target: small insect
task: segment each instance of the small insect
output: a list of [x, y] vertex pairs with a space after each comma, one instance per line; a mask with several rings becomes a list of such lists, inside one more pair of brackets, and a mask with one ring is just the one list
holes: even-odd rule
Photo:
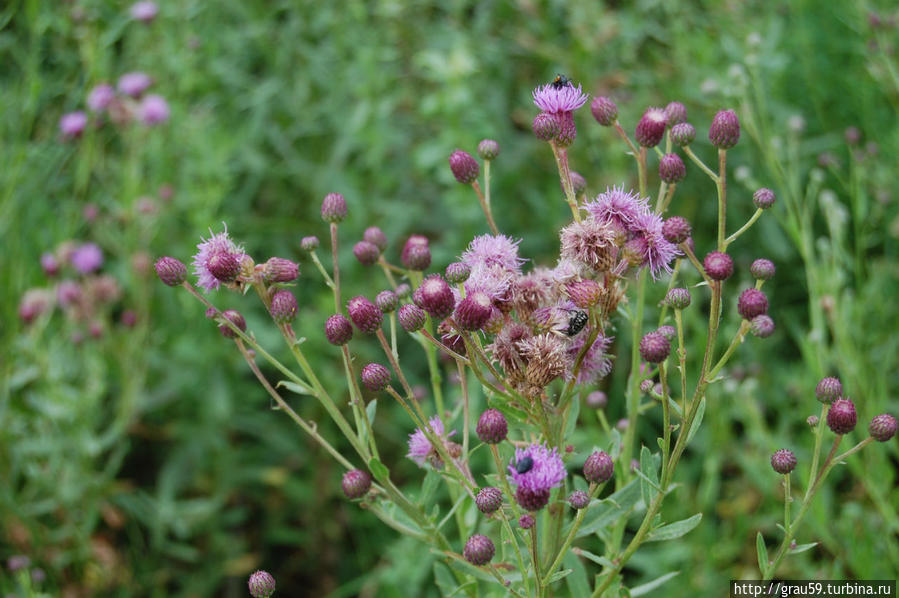
[[569, 85], [572, 83], [570, 79], [565, 76], [561, 74], [557, 74], [557, 75], [551, 83], [552, 87], [556, 89], [560, 89]]
[[517, 473], [522, 474], [526, 473], [532, 469], [534, 462], [531, 457], [526, 456], [516, 463], [516, 469]]
[[568, 327], [565, 332], [569, 337], [573, 337], [583, 330], [589, 321], [589, 317], [586, 311], [580, 310], [570, 310], [571, 314], [568, 324]]

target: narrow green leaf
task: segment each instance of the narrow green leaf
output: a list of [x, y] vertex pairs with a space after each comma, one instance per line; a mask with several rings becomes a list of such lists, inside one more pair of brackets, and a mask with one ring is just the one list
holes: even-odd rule
[[640, 468], [636, 473], [641, 479], [641, 495], [647, 508], [660, 490], [659, 486], [658, 473], [653, 456], [648, 447], [642, 446], [640, 456]]
[[630, 594], [632, 598], [648, 594], [665, 583], [666, 582], [679, 574], [679, 571], [675, 571], [666, 574], [650, 582], [634, 587], [630, 589]]
[[605, 527], [613, 521], [623, 516], [631, 510], [641, 498], [641, 490], [638, 480], [634, 479], [622, 488], [593, 507], [589, 511], [576, 535], [578, 538], [590, 535]]
[[700, 427], [703, 420], [706, 407], [706, 398], [703, 396], [697, 409], [697, 411], [687, 437], [686, 445], [689, 445], [696, 433]]
[[577, 549], [577, 554], [600, 565], [609, 569], [613, 569], [615, 566], [611, 560], [604, 556], [600, 556], [586, 550], [581, 549]]
[[588, 579], [586, 569], [581, 561], [572, 552], [568, 552], [563, 559], [563, 565], [573, 570], [573, 574], [566, 578], [566, 584], [569, 590], [571, 596], [589, 596], [591, 592], [588, 585]]
[[380, 481], [384, 481], [388, 479], [389, 471], [377, 457], [372, 457], [369, 461], [368, 466], [373, 476]]
[[282, 380], [277, 383], [276, 387], [282, 387], [286, 388], [292, 392], [297, 394], [315, 396], [314, 390], [310, 387], [304, 384], [298, 384], [290, 381]]
[[816, 546], [819, 542], [814, 542], [812, 543], [802, 544], [788, 550], [788, 554], [798, 554], [806, 551]]
[[571, 401], [570, 413], [566, 425], [566, 427], [563, 438], [570, 438], [575, 428], [579, 414], [581, 403], [581, 401], [576, 399]]
[[558, 571], [551, 576], [546, 582], [547, 586], [552, 584], [566, 577], [572, 573], [574, 569], [564, 569], [559, 571]]
[[700, 522], [702, 518], [702, 513], [698, 513], [693, 516], [655, 529], [649, 533], [646, 539], [647, 542], [656, 541], [664, 541], [679, 538], [693, 530]]
[[377, 409], [377, 400], [375, 399], [370, 401], [366, 408], [366, 414], [368, 418], [370, 424], [373, 426]]
[[759, 568], [763, 577], [767, 574], [768, 562], [769, 562], [767, 550], [763, 536], [759, 530], [757, 536], [756, 545]]

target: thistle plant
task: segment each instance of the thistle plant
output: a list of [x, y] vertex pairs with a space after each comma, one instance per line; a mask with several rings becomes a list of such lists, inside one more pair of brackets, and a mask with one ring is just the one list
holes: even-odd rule
[[[768, 188], [728, 202], [728, 153], [741, 139], [738, 113], [722, 109], [711, 119], [707, 136], [718, 158], [710, 167], [691, 149], [697, 136], [683, 103], [645, 109], [631, 136], [619, 120], [618, 106], [608, 97], [589, 98], [578, 85], [561, 77], [533, 90], [535, 136], [550, 147], [571, 221], [558, 223], [560, 252], [554, 264], [535, 265], [519, 253], [520, 240], [506, 235], [494, 215], [489, 172], [501, 153], [498, 141], [482, 140], [475, 155], [459, 148], [449, 155], [449, 166], [458, 183], [472, 186], [487, 227], [448, 265], [433, 262], [428, 238], [416, 234], [403, 241], [399, 264], [388, 261], [386, 235], [374, 226], [352, 244], [352, 255], [373, 274], [367, 296], [344, 296], [339, 257], [341, 223], [352, 216], [351, 201], [334, 192], [322, 199], [323, 241], [308, 235], [299, 243], [308, 260], [304, 266], [278, 256], [259, 262], [223, 229], [201, 242], [193, 259], [194, 282], [181, 261], [165, 256], [155, 264], [161, 281], [195, 296], [242, 356], [273, 402], [346, 470], [341, 482], [343, 494], [398, 532], [419, 539], [446, 567], [437, 571], [437, 585], [449, 593], [546, 597], [564, 582], [573, 595], [618, 596], [628, 591], [623, 569], [643, 543], [677, 539], [700, 524], [702, 513], [674, 522], [665, 521], [664, 502], [676, 491], [677, 467], [715, 399], [709, 392], [748, 335], [764, 339], [776, 331], [769, 298], [762, 288], [775, 274], [774, 264], [761, 256], [748, 268], [756, 284], [743, 290], [729, 283], [739, 268], [727, 251], [777, 200]], [[576, 112], [588, 102], [595, 120], [619, 137], [636, 162], [637, 189], [622, 184], [592, 195], [588, 177], [573, 171], [567, 150], [577, 139]], [[414, 498], [398, 487], [374, 431], [376, 417], [389, 408], [408, 416], [408, 458], [423, 470], [424, 489]], [[219, 309], [209, 292], [254, 293], [271, 316], [295, 363], [296, 371], [260, 344], [238, 311]], [[708, 178], [716, 196], [717, 224], [713, 231], [697, 231], [677, 212], [676, 188], [688, 174]], [[603, 434], [592, 446], [573, 442], [582, 402], [594, 407], [620, 403], [626, 416], [614, 428], [601, 416]], [[332, 291], [334, 311], [323, 323], [306, 319], [291, 287], [322, 282]], [[352, 450], [344, 455], [314, 422], [296, 413], [285, 392], [318, 401]], [[402, 358], [411, 352], [410, 342], [425, 354], [430, 388], [424, 397], [417, 396]], [[841, 437], [851, 430], [849, 408], [839, 399], [823, 411], [814, 433], [820, 446], [824, 422]], [[343, 388], [319, 376], [306, 355], [327, 350], [343, 365]], [[607, 395], [597, 387], [619, 361], [630, 371], [623, 396]], [[789, 476], [797, 462], [791, 452], [779, 451], [772, 459], [773, 469], [785, 477], [789, 504]], [[870, 441], [834, 458], [837, 442], [810, 485], [808, 500], [834, 464]], [[872, 439], [887, 438], [896, 421], [882, 415], [872, 426]], [[708, 311], [706, 327], [687, 327], [687, 309]], [[735, 231], [726, 230], [727, 208], [746, 215], [746, 223]], [[359, 345], [375, 346], [383, 353], [372, 363], [357, 358]], [[784, 545], [788, 547], [809, 501], [791, 525], [787, 510]], [[783, 557], [783, 548], [761, 571], [770, 577]], [[694, 353], [687, 338], [704, 337], [704, 352]], [[434, 485], [444, 483], [449, 502], [437, 502]], [[632, 593], [645, 593], [670, 578], [670, 574]], [[257, 359], [279, 373], [277, 381], [264, 373]], [[639, 440], [654, 433], [658, 441], [645, 446]]]

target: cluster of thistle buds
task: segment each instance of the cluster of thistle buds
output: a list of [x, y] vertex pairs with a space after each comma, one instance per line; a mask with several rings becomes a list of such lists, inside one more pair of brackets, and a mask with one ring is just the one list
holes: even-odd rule
[[[380, 462], [367, 411], [378, 394], [390, 396], [412, 420], [407, 457], [419, 467], [432, 470], [465, 491], [488, 520], [518, 523], [519, 531], [536, 544], [537, 514], [553, 502], [553, 493], [578, 514], [566, 544], [560, 539], [546, 572], [533, 562], [539, 587], [559, 566], [583, 516], [615, 472], [615, 459], [620, 459], [619, 473], [627, 481], [639, 473], [640, 463], [632, 459], [639, 390], [658, 399], [664, 413], [662, 489], [667, 489], [705, 392], [748, 333], [764, 339], [775, 331], [763, 285], [775, 275], [774, 263], [760, 257], [748, 269], [756, 284], [741, 291], [735, 303], [740, 325], [728, 349], [717, 359], [715, 354], [724, 285], [736, 268], [726, 249], [775, 203], [775, 193], [762, 187], [751, 198], [757, 210], [743, 227], [727, 237], [725, 227], [726, 152], [740, 140], [739, 119], [731, 109], [716, 113], [707, 136], [719, 155], [719, 173], [714, 173], [689, 149], [696, 136], [681, 103], [646, 110], [636, 126], [633, 142], [618, 122], [618, 107], [609, 98], [596, 97], [590, 110], [600, 125], [614, 128], [636, 159], [640, 176], [639, 191], [618, 187], [590, 196], [587, 179], [570, 169], [567, 149], [577, 138], [574, 113], [590, 98], [562, 76], [532, 93], [540, 112], [533, 122], [534, 134], [552, 148], [572, 220], [559, 231], [559, 256], [553, 265], [526, 268], [517, 240], [501, 233], [492, 213], [488, 171], [501, 152], [497, 141], [485, 139], [478, 145], [477, 158], [460, 148], [449, 155], [449, 167], [458, 182], [473, 187], [491, 233], [475, 237], [455, 262], [435, 266], [427, 237], [414, 233], [392, 249], [384, 232], [372, 225], [353, 246], [354, 259], [384, 274], [382, 288], [343, 300], [338, 255], [340, 225], [350, 213], [344, 196], [332, 192], [322, 200], [321, 215], [330, 233], [331, 271], [318, 259], [319, 237], [304, 236], [299, 245], [334, 295], [334, 311], [321, 323], [325, 337], [343, 360], [355, 430], [309, 365], [293, 327], [301, 308], [290, 288], [300, 276], [298, 263], [278, 256], [259, 264], [224, 230], [200, 243], [192, 264], [200, 290], [256, 291], [304, 372], [291, 382], [320, 401], [366, 466], [355, 467], [289, 407], [252, 361], [261, 351], [237, 310], [219, 311], [187, 281], [187, 265], [169, 256], [155, 263], [160, 280], [171, 286], [183, 286], [203, 302], [226, 338], [233, 338], [271, 397], [346, 468], [341, 487], [347, 498], [372, 508], [385, 499], [395, 502], [447, 555], [489, 568], [501, 583], [508, 584], [490, 563], [497, 553], [488, 524], [467, 537], [459, 555], [389, 480], [389, 470]], [[615, 457], [603, 451], [579, 451], [564, 438], [574, 397], [583, 391], [588, 405], [603, 409], [610, 398], [593, 386], [612, 371], [613, 321], [621, 307], [630, 312], [634, 347], [628, 393], [628, 416], [617, 425], [625, 436]], [[668, 361], [676, 347], [682, 372], [686, 357], [681, 313], [690, 307], [695, 288], [708, 288], [711, 295], [709, 338], [693, 399], [684, 390], [676, 415], [682, 422], [673, 448], [668, 403], [677, 405], [667, 383]], [[696, 255], [691, 223], [679, 216], [665, 217], [676, 187], [686, 174], [686, 164], [671, 146], [676, 146], [717, 184], [719, 195], [719, 222], [715, 247], [700, 260]], [[489, 486], [480, 485], [470, 465], [468, 373], [476, 377], [486, 395], [488, 406], [478, 417], [474, 433], [492, 455], [496, 471]], [[431, 371], [433, 405], [413, 389], [400, 365], [397, 326], [424, 348]], [[671, 276], [662, 308], [669, 319], [647, 333], [643, 327], [644, 284]], [[455, 368], [458, 404], [449, 410], [444, 403], [437, 353]], [[653, 207], [647, 194], [648, 151], [664, 143], [665, 151], [658, 150], [661, 189]], [[350, 345], [375, 339], [384, 352], [381, 362], [356, 363]], [[582, 471], [584, 489], [567, 493], [569, 462], [587, 452]], [[705, 285], [675, 285], [682, 266], [694, 268]], [[662, 500], [647, 506], [647, 521], [652, 521]], [[625, 297], [637, 285], [637, 307]], [[782, 454], [776, 461], [785, 469], [790, 463]]]

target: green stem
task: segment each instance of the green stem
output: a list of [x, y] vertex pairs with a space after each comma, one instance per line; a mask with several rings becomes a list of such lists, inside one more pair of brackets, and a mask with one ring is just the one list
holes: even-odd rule
[[763, 212], [763, 209], [757, 209], [751, 217], [743, 226], [730, 236], [726, 238], [723, 245], [725, 249], [746, 231], [757, 221]]
[[791, 485], [790, 474], [784, 474], [784, 490], [785, 494], [784, 499], [784, 528], [788, 534], [790, 530], [790, 520], [791, 510], [790, 508], [792, 500], [791, 493]]
[[718, 250], [723, 252], [726, 248], [725, 242], [726, 232], [726, 156], [727, 152], [723, 149], [718, 149], [719, 169], [719, 174], [716, 183], [718, 194], [718, 238], [717, 242]]
[[474, 180], [471, 184], [478, 197], [479, 202], [487, 220], [488, 225], [491, 231], [495, 235], [499, 235], [499, 232], [493, 217], [491, 208], [483, 193], [477, 180]]
[[331, 277], [324, 268], [318, 257], [316, 252], [314, 250], [309, 252], [309, 254], [313, 262], [316, 266], [325, 281], [326, 285], [333, 290], [335, 289], [334, 282]]
[[689, 146], [684, 146], [683, 149], [687, 156], [703, 170], [713, 181], [717, 183], [718, 179], [718, 175], [715, 173], [707, 166], [704, 163], [700, 158], [693, 153]]
[[580, 222], [581, 217], [570, 176], [570, 170], [568, 162], [567, 150], [559, 146], [553, 140], [550, 144], [554, 155], [567, 202], [571, 210], [574, 221]]
[[341, 300], [340, 277], [338, 258], [338, 229], [337, 224], [332, 222], [330, 225], [330, 231], [333, 271], [333, 279], [334, 285], [333, 289], [335, 302], [335, 313], [341, 313]]

